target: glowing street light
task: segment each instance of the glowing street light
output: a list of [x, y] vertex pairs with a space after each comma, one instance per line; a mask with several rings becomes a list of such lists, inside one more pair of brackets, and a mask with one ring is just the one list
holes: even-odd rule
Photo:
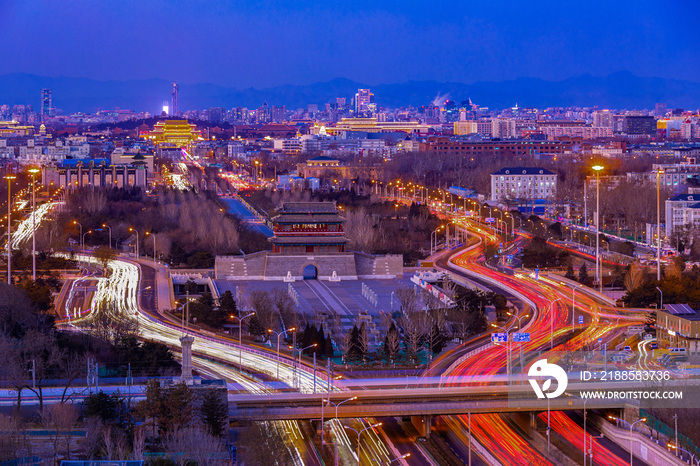
[[127, 230], [136, 234], [136, 248], [137, 261], [139, 258], [139, 234], [137, 230], [132, 227], [131, 227]]
[[600, 187], [600, 176], [599, 178], [600, 171], [605, 168], [601, 165], [596, 165], [591, 168], [596, 171], [596, 279], [599, 283], [599, 289], [602, 294], [602, 278], [600, 258], [600, 243], [599, 239], [600, 227], [600, 193], [599, 195]]

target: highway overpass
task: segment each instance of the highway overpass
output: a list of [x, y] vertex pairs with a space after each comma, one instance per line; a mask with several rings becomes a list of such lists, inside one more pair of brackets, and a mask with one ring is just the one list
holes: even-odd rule
[[[451, 415], [475, 413], [538, 412], [546, 411], [548, 406], [547, 400], [536, 399], [530, 384], [514, 386], [444, 387], [355, 390], [330, 393], [330, 400], [336, 404], [353, 397], [358, 398], [344, 403], [337, 409], [337, 417], [345, 418], [411, 416]], [[229, 396], [230, 418], [237, 420], [305, 420], [321, 418], [323, 401], [328, 394], [295, 393], [272, 393], [261, 395], [238, 394]], [[628, 400], [614, 399], [590, 399], [586, 404], [586, 409], [622, 409], [639, 407]], [[565, 394], [549, 401], [549, 409], [554, 410], [582, 410], [585, 406], [580, 398]], [[336, 417], [336, 408], [328, 403], [323, 411], [325, 417]], [[577, 393], [581, 389], [591, 389], [585, 383], [578, 387], [570, 385], [570, 393]]]

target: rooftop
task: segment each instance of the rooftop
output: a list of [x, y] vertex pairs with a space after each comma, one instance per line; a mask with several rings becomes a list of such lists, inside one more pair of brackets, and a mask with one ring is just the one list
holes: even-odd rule
[[336, 202], [284, 202], [278, 210], [278, 213], [283, 214], [302, 214], [306, 213], [329, 214], [337, 214]]
[[692, 321], [696, 321], [700, 320], [700, 316], [697, 311], [692, 308], [687, 304], [666, 304], [665, 309], [661, 310], [663, 311], [676, 316], [680, 318]]
[[556, 174], [544, 168], [536, 167], [505, 167], [491, 174], [494, 175], [553, 175]]
[[345, 219], [339, 215], [335, 214], [328, 214], [324, 213], [316, 215], [309, 214], [292, 214], [278, 215], [270, 219], [276, 223], [301, 223], [313, 220], [313, 222], [332, 223], [342, 223]]

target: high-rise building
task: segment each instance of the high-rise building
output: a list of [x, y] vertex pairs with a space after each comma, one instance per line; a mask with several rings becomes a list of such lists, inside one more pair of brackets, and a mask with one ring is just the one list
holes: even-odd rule
[[286, 106], [280, 106], [282, 107], [275, 106], [270, 107], [270, 121], [278, 123], [284, 121], [286, 118]]
[[355, 113], [359, 115], [367, 113], [372, 113], [376, 110], [376, 106], [374, 103], [374, 94], [368, 89], [358, 89], [358, 91], [355, 95]]
[[599, 110], [593, 112], [593, 126], [596, 127], [613, 128], [613, 113], [606, 109], [607, 110]]
[[41, 92], [41, 111], [42, 119], [46, 118], [51, 116], [52, 110], [52, 90], [47, 88], [43, 88]]
[[655, 116], [659, 117], [663, 117], [666, 113], [667, 107], [666, 103], [656, 103], [655, 106]]
[[172, 83], [171, 100], [171, 114], [177, 116], [179, 111], [178, 104], [178, 99], [179, 85], [176, 83]]

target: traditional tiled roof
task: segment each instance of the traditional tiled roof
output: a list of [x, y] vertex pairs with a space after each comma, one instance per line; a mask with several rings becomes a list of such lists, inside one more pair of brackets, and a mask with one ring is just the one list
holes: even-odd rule
[[342, 223], [345, 219], [339, 215], [335, 214], [290, 214], [278, 215], [270, 219], [276, 223], [303, 223], [307, 222], [322, 223]]
[[287, 214], [294, 213], [299, 214], [310, 213], [314, 213], [318, 214], [322, 213], [331, 214], [336, 214], [337, 210], [335, 202], [285, 202], [278, 210], [278, 214]]

